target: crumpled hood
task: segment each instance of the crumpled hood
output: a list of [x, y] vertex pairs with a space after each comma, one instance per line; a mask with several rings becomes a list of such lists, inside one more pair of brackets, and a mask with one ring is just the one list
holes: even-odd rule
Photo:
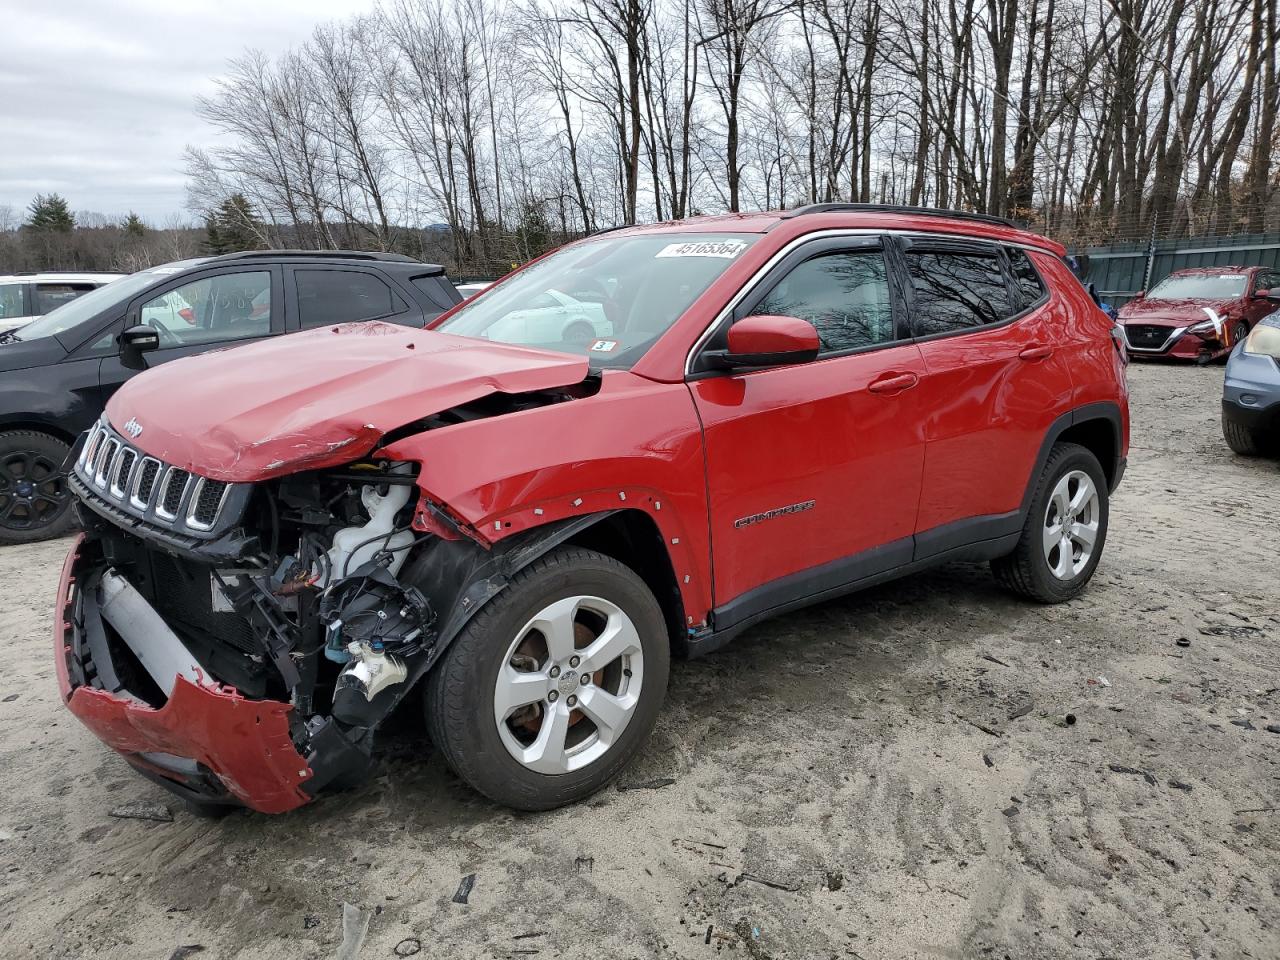
[[1131, 322], [1161, 326], [1180, 327], [1197, 323], [1209, 318], [1204, 308], [1211, 308], [1221, 315], [1236, 304], [1237, 300], [1223, 300], [1205, 299], [1153, 300], [1143, 299], [1125, 304], [1119, 311], [1118, 315], [1121, 322]]
[[[106, 406], [110, 422], [144, 452], [200, 475], [229, 482], [249, 482], [303, 470], [346, 463], [370, 452], [386, 431], [493, 393], [519, 393], [574, 385], [589, 374], [586, 358], [377, 322], [361, 322], [330, 327], [169, 362], [127, 381]], [[135, 437], [125, 424], [142, 428]]]

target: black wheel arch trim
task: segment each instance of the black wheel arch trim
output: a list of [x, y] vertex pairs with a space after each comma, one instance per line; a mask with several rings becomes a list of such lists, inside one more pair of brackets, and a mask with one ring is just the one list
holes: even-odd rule
[[487, 551], [468, 537], [457, 540], [437, 539], [413, 560], [400, 577], [420, 589], [435, 609], [440, 626], [429, 656], [424, 662], [422, 670], [429, 670], [472, 618], [486, 605], [510, 585], [512, 577], [554, 548], [620, 511], [608, 510], [545, 524], [503, 540]]
[[1120, 406], [1113, 401], [1100, 401], [1076, 407], [1056, 418], [1047, 430], [1028, 480], [1020, 510], [1024, 518], [1034, 492], [1035, 483], [1048, 459], [1052, 447], [1069, 428], [1093, 421], [1105, 421], [1111, 426], [1113, 442], [1113, 467], [1107, 479], [1109, 492], [1114, 492], [1123, 474], [1126, 463], [1122, 448], [1123, 438], [1123, 419]]

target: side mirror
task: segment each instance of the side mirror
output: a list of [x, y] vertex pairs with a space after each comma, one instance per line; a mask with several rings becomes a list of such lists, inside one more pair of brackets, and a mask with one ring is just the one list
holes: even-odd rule
[[713, 352], [711, 356], [716, 365], [727, 368], [760, 367], [804, 363], [814, 360], [818, 355], [820, 343], [817, 331], [811, 323], [799, 318], [774, 315], [758, 315], [741, 318], [728, 329], [728, 350]]
[[126, 328], [120, 337], [121, 355], [122, 363], [127, 367], [139, 369], [145, 366], [143, 357], [144, 353], [158, 349], [160, 342], [160, 334], [153, 326], [138, 324]]
[[1144, 288], [1144, 290], [1140, 290], [1135, 293], [1132, 298], [1134, 300], [1139, 300], [1144, 298], [1146, 292]]
[[1273, 288], [1269, 289], [1263, 288], [1258, 288], [1254, 294], [1254, 298], [1263, 299], [1274, 301], [1280, 301], [1280, 288]]

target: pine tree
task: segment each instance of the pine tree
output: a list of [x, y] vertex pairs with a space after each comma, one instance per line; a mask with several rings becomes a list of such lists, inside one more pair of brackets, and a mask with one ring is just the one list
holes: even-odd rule
[[126, 236], [135, 239], [140, 239], [145, 236], [146, 230], [146, 226], [138, 215], [134, 212], [130, 212], [122, 224], [121, 227]]
[[236, 193], [227, 198], [212, 216], [206, 218], [206, 246], [210, 253], [215, 255], [261, 248], [261, 222], [254, 212], [251, 204], [242, 194]]
[[70, 233], [75, 225], [74, 217], [70, 211], [66, 199], [57, 194], [37, 195], [30, 205], [27, 226], [34, 230], [63, 233]]

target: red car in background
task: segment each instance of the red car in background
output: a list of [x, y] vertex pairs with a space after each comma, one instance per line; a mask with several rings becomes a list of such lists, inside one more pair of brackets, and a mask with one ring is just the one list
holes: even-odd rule
[[1149, 292], [1141, 292], [1119, 310], [1119, 320], [1124, 330], [1129, 353], [1135, 357], [1168, 357], [1206, 362], [1225, 358], [1235, 344], [1241, 341], [1259, 320], [1274, 311], [1275, 306], [1262, 295], [1267, 289], [1280, 286], [1280, 270], [1262, 267], [1223, 266], [1185, 269], [1173, 272]]

